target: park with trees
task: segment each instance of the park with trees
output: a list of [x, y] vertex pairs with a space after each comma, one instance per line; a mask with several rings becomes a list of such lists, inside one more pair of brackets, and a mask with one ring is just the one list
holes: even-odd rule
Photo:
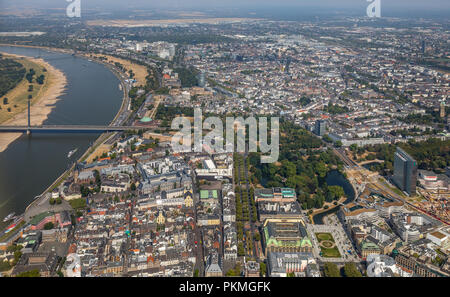
[[[450, 140], [443, 140], [436, 138], [431, 138], [425, 141], [419, 142], [411, 140], [405, 143], [398, 144], [398, 146], [405, 150], [409, 154], [417, 161], [419, 169], [428, 170], [438, 173], [445, 173], [445, 168], [450, 165]], [[374, 160], [381, 160], [385, 162], [369, 164], [368, 169], [372, 171], [378, 171], [383, 175], [392, 174], [393, 172], [394, 156], [397, 145], [389, 144], [380, 144], [361, 147], [356, 146], [358, 145], [351, 145], [349, 148], [353, 159], [359, 162]]]
[[326, 182], [326, 178], [329, 172], [333, 170], [342, 170], [343, 166], [338, 157], [329, 149], [321, 149], [323, 144], [321, 140], [302, 128], [290, 122], [282, 121], [280, 124], [280, 153], [278, 162], [274, 163], [260, 163], [260, 153], [249, 153], [249, 160], [251, 177], [250, 178], [251, 182], [254, 186], [271, 187], [289, 187], [296, 190], [297, 198], [303, 209], [322, 208], [325, 202], [332, 202], [339, 199], [345, 195], [342, 186], [329, 186]]

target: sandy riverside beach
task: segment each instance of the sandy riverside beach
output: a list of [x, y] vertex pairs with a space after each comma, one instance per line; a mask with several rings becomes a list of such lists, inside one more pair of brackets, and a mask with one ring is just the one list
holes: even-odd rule
[[[63, 94], [67, 83], [67, 79], [63, 72], [49, 64], [42, 59], [38, 59], [26, 56], [14, 55], [15, 54], [1, 53], [6, 56], [22, 57], [42, 66], [46, 68], [47, 72], [46, 80], [48, 80], [46, 87], [41, 90], [36, 99], [31, 106], [31, 125], [41, 125], [47, 119], [59, 97]], [[1, 123], [1, 125], [22, 126], [27, 126], [27, 110], [24, 111]], [[0, 152], [2, 152], [14, 141], [22, 135], [22, 133], [0, 133]]]

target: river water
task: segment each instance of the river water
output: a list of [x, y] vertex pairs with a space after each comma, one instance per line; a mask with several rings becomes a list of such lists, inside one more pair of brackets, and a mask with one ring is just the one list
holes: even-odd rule
[[[337, 185], [343, 187], [345, 193], [347, 198], [343, 204], [347, 204], [351, 202], [355, 199], [355, 193], [353, 188], [349, 181], [337, 170], [334, 170], [329, 172], [326, 178], [327, 185], [333, 186]], [[318, 214], [313, 217], [314, 224], [323, 224], [323, 218], [328, 215], [336, 212], [339, 210], [339, 206]]]
[[[35, 196], [40, 194], [69, 167], [71, 163], [82, 155], [90, 145], [99, 135], [90, 133], [82, 134], [59, 134], [48, 133], [42, 134], [24, 135], [11, 144], [4, 152], [0, 153], [0, 227], [4, 227], [3, 218], [10, 212], [22, 213]], [[41, 49], [0, 46], [0, 52], [22, 55], [32, 57], [40, 57], [56, 68], [64, 72], [67, 78], [67, 85], [64, 94], [60, 96], [58, 101], [44, 124], [71, 125], [81, 124], [104, 125], [110, 123], [119, 109], [123, 98], [123, 93], [119, 88], [120, 81], [109, 69], [102, 65], [85, 59], [68, 54], [46, 51]], [[77, 151], [69, 160], [67, 156], [68, 152], [78, 147]]]

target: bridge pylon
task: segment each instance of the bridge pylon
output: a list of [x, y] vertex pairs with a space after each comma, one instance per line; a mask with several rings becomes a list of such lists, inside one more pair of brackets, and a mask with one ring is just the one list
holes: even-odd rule
[[31, 133], [30, 126], [31, 128], [30, 113], [31, 113], [30, 108], [30, 99], [28, 99], [28, 124], [27, 135], [30, 135]]

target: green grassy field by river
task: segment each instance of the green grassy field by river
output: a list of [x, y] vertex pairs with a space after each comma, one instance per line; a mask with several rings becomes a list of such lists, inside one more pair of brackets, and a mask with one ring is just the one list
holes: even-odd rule
[[[13, 60], [23, 65], [27, 74], [32, 69], [36, 72], [31, 83], [24, 77], [15, 87], [0, 98], [0, 124], [12, 118], [17, 114], [22, 112], [27, 109], [28, 96], [32, 95], [31, 104], [33, 104], [39, 100], [42, 93], [49, 87], [49, 83], [47, 70], [44, 65], [28, 59], [17, 57], [12, 57]], [[44, 75], [44, 83], [42, 84], [37, 83], [36, 78], [41, 75]], [[7, 98], [8, 103], [4, 105], [4, 98]], [[32, 86], [32, 90], [29, 91], [30, 86]], [[9, 58], [12, 56], [6, 56]]]

